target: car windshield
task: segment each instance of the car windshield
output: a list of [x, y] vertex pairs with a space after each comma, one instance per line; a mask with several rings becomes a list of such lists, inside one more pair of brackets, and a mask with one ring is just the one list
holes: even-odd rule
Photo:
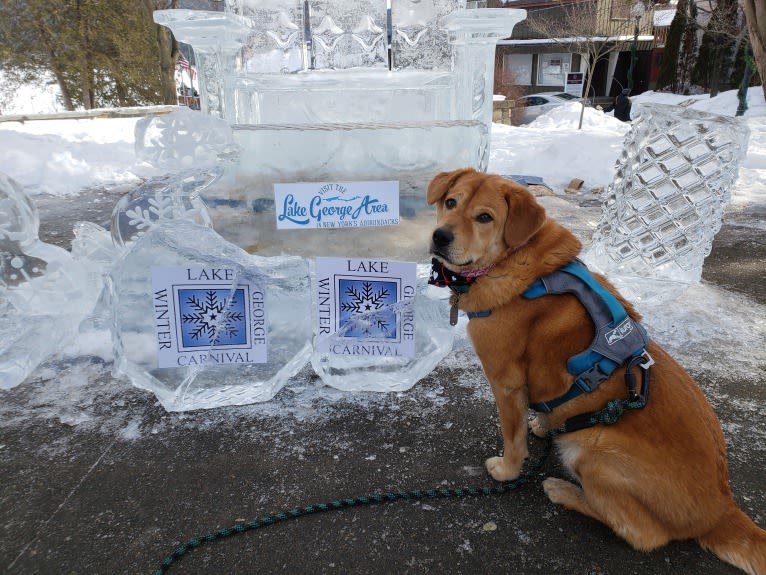
[[569, 100], [573, 100], [578, 99], [577, 97], [568, 93], [556, 93], [555, 96], [562, 99]]

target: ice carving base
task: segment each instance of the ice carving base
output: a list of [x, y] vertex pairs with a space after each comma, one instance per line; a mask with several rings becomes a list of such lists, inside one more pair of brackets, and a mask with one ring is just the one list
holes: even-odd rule
[[[439, 289], [427, 284], [431, 269], [430, 265], [419, 265], [418, 270], [416, 298], [412, 307], [416, 329], [415, 340], [415, 356], [410, 358], [404, 357], [351, 356], [320, 352], [315, 349], [311, 357], [311, 366], [325, 384], [344, 391], [399, 392], [409, 390], [421, 379], [427, 376], [452, 349], [454, 341], [454, 328], [449, 323], [449, 306]], [[336, 341], [343, 344], [345, 339], [341, 330], [336, 335]], [[364, 339], [356, 342], [364, 344]], [[401, 308], [398, 313], [405, 312]]]
[[[270, 400], [308, 361], [311, 353], [311, 308], [308, 261], [296, 256], [265, 258], [251, 255], [224, 240], [213, 230], [185, 219], [164, 221], [131, 243], [113, 266], [108, 279], [109, 301], [112, 317], [116, 374], [128, 376], [134, 385], [153, 392], [167, 411], [182, 411], [252, 403]], [[246, 281], [264, 282], [268, 309], [268, 353], [266, 362], [217, 364], [213, 359], [163, 368], [158, 367], [161, 343], [158, 339], [157, 303], [153, 297], [152, 267], [227, 269], [233, 278], [226, 289], [231, 293]], [[226, 327], [226, 309], [204, 320], [216, 323], [214, 342]], [[208, 357], [222, 352], [215, 343], [195, 348], [197, 354]], [[158, 310], [169, 317], [180, 311]], [[232, 298], [228, 297], [226, 306], [231, 306]]]

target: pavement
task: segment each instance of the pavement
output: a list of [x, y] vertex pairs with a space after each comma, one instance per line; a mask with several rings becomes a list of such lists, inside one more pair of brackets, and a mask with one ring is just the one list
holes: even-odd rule
[[[0, 572], [11, 574], [150, 574], [177, 545], [215, 530], [291, 508], [391, 490], [495, 486], [483, 469], [483, 458], [498, 453], [501, 445], [494, 403], [476, 357], [466, 342], [461, 342], [443, 364], [408, 392], [386, 394], [315, 391], [322, 383], [306, 368], [269, 403], [168, 414], [151, 394], [111, 375], [111, 363], [99, 357], [59, 357], [40, 366], [22, 385], [0, 393]], [[636, 552], [603, 525], [549, 503], [535, 474], [528, 485], [504, 495], [387, 503], [312, 515], [211, 542], [189, 552], [168, 571], [179, 574], [242, 574], [257, 573], [324, 574], [453, 574], [514, 573], [722, 575], [740, 573], [690, 541], [675, 542], [653, 553]], [[718, 413], [728, 442], [731, 485], [738, 504], [762, 526], [766, 526], [766, 435], [764, 365], [757, 374], [707, 369], [693, 361], [689, 368]], [[703, 282], [748, 297], [761, 311], [766, 304], [766, 233], [763, 209], [757, 207], [730, 212], [705, 265]], [[68, 247], [74, 220], [104, 222], [114, 198], [96, 191], [72, 199], [38, 198], [41, 215], [41, 239]], [[549, 460], [544, 475], [567, 476], [555, 459]], [[533, 461], [543, 452], [544, 441], [530, 438]], [[700, 341], [701, 353], [715, 363], [717, 351]]]

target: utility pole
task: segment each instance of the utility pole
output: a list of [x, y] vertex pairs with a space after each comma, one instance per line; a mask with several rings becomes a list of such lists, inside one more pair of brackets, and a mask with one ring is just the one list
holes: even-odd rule
[[749, 42], [748, 43], [745, 49], [745, 68], [742, 81], [737, 93], [738, 101], [738, 107], [735, 116], [743, 116], [748, 109], [747, 98], [747, 94], [752, 70], [753, 54], [752, 47]]
[[638, 39], [640, 28], [640, 22], [646, 11], [646, 6], [643, 0], [638, 0], [631, 6], [631, 16], [633, 17], [635, 24], [633, 41], [631, 47], [631, 57], [627, 80], [628, 84], [627, 86], [632, 96], [633, 93], [635, 68], [637, 60], [637, 51]]

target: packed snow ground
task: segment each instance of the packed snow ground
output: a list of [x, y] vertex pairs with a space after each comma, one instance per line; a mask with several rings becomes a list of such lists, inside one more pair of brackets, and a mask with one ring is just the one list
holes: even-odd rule
[[[492, 135], [491, 172], [540, 176], [556, 195], [541, 200], [554, 217], [585, 234], [594, 227], [600, 212], [596, 190], [608, 188], [628, 125], [594, 109], [587, 108], [582, 131], [577, 129], [580, 107], [575, 103], [562, 106], [527, 126], [517, 127], [495, 124]], [[71, 197], [73, 201], [86, 201], [89, 189], [129, 186], [155, 174], [155, 169], [136, 160], [133, 148], [135, 118], [12, 122], [0, 122], [0, 171], [18, 181], [33, 200], [46, 195]], [[641, 309], [652, 335], [679, 357], [683, 363], [760, 385], [766, 360], [766, 307], [741, 296], [703, 282], [687, 291], [670, 307]], [[39, 368], [29, 380], [38, 384], [28, 405], [38, 417], [51, 417], [75, 425], [101, 425], [110, 417], [97, 406], [89, 383], [106, 380], [112, 358], [108, 338], [104, 332], [85, 332], [77, 341], [69, 342], [56, 358]], [[749, 109], [744, 118], [751, 131], [749, 149], [734, 190], [729, 213], [736, 215], [766, 205], [766, 107], [760, 87], [749, 92]], [[387, 403], [387, 398], [368, 393], [354, 395], [338, 392], [300, 376], [278, 400], [248, 408], [250, 414], [272, 415], [289, 412], [299, 418], [317, 415], [316, 402], [355, 401]], [[736, 92], [727, 92], [713, 99], [647, 92], [634, 101], [684, 105], [733, 117], [737, 107]], [[444, 364], [458, 368], [479, 364], [462, 337]], [[132, 438], [140, 427], [135, 421], [115, 422], [125, 440]], [[0, 409], [0, 425], [8, 425], [30, 414]], [[586, 182], [579, 194], [565, 195], [563, 190], [574, 177]], [[438, 407], [440, 397], [439, 387], [417, 392], [417, 386], [411, 393], [429, 393], [429, 406]], [[747, 217], [741, 222], [766, 231], [766, 222]], [[122, 385], [106, 395], [119, 406]], [[15, 105], [14, 112], [53, 111]], [[36, 99], [22, 94], [30, 107], [49, 99]], [[475, 393], [488, 394], [485, 385]], [[705, 346], [693, 344], [704, 340]]]

